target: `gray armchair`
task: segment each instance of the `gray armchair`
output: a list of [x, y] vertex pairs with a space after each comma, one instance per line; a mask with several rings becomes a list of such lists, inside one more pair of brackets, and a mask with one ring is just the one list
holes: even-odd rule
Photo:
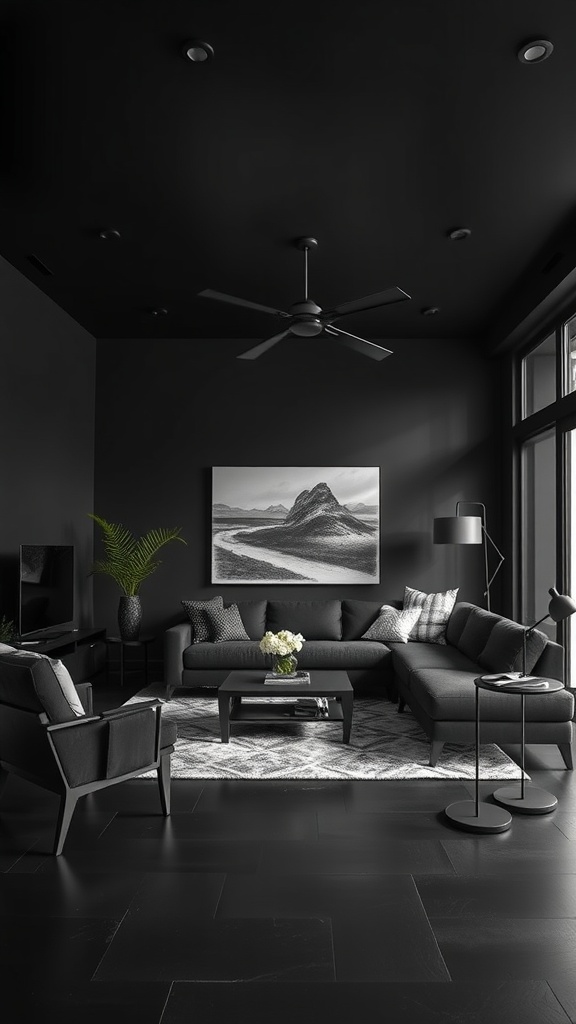
[[136, 777], [156, 768], [163, 815], [170, 814], [170, 758], [176, 738], [176, 725], [161, 720], [161, 700], [149, 700], [127, 705], [96, 715], [92, 713], [92, 689], [90, 683], [79, 684], [76, 689], [85, 713], [80, 717], [70, 704], [49, 660], [22, 653], [0, 653], [0, 793], [12, 773], [60, 795], [60, 805], [53, 853], [61, 854], [77, 801], [86, 794]]

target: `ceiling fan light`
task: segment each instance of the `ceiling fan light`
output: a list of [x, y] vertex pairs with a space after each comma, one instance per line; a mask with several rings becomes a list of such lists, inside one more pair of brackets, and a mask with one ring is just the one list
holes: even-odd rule
[[534, 64], [539, 63], [547, 59], [552, 53], [554, 48], [553, 44], [549, 40], [541, 39], [532, 40], [523, 44], [517, 53], [518, 59], [521, 63], [528, 64]]

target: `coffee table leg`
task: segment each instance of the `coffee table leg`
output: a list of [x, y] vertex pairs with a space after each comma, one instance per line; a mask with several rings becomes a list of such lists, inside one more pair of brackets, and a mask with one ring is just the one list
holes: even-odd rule
[[348, 744], [350, 739], [353, 709], [353, 693], [351, 694], [342, 695], [341, 700], [343, 715], [343, 743]]
[[219, 717], [221, 733], [221, 743], [228, 743], [230, 734], [229, 715], [230, 706], [229, 703], [229, 699], [227, 695], [218, 693], [218, 701]]

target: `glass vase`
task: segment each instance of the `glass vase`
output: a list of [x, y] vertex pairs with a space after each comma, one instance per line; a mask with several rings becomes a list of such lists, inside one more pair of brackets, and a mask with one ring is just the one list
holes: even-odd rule
[[271, 655], [272, 665], [272, 672], [276, 675], [286, 676], [295, 675], [298, 663], [297, 659], [293, 653], [285, 655], [279, 655], [275, 654]]

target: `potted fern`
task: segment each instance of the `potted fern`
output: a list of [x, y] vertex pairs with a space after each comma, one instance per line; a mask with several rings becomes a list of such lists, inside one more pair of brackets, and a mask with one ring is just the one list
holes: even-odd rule
[[122, 592], [119, 603], [118, 620], [120, 635], [123, 640], [133, 640], [138, 638], [142, 614], [139, 589], [144, 580], [154, 573], [161, 563], [156, 557], [159, 550], [166, 544], [174, 540], [187, 543], [180, 535], [181, 528], [151, 530], [141, 537], [136, 539], [123, 525], [111, 523], [99, 515], [88, 514], [102, 530], [106, 558], [94, 561], [90, 574], [102, 574], [110, 576], [116, 583]]

